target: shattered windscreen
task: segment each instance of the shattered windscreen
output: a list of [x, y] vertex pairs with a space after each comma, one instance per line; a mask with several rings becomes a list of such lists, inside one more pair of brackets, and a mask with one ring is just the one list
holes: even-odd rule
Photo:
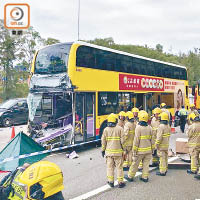
[[37, 55], [35, 62], [35, 74], [53, 74], [67, 72], [67, 67], [68, 57], [71, 45], [69, 44], [59, 44], [51, 46], [50, 46], [40, 50]]
[[29, 110], [29, 120], [32, 121], [33, 121], [34, 117], [35, 117], [36, 111], [41, 102], [42, 98], [42, 94], [35, 94], [29, 93], [28, 97], [27, 98], [27, 102]]

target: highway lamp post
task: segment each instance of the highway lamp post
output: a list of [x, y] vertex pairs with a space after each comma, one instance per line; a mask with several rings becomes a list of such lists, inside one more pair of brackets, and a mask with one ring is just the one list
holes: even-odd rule
[[79, 41], [79, 37], [80, 25], [80, 0], [78, 0], [78, 39]]

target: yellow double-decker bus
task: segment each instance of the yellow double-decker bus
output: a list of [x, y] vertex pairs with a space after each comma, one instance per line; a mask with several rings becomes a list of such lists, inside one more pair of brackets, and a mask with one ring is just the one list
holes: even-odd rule
[[60, 127], [68, 124], [72, 124], [73, 130], [70, 137], [70, 142], [76, 143], [95, 140], [100, 138], [103, 130], [105, 128], [107, 115], [111, 113], [117, 113], [130, 110], [135, 106], [150, 113], [155, 106], [163, 102], [166, 103], [172, 115], [184, 105], [188, 107], [189, 102], [188, 97], [188, 84], [186, 67], [143, 57], [107, 48], [78, 41], [79, 42], [57, 44], [46, 47], [37, 52], [33, 61], [31, 72], [30, 91], [28, 99], [29, 109], [29, 119], [32, 124], [40, 122], [44, 122], [48, 123], [49, 127]]

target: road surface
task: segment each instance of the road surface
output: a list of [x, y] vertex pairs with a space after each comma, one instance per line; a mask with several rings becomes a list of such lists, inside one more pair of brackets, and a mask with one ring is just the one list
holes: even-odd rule
[[[44, 159], [54, 162], [62, 169], [64, 177], [64, 184], [65, 188], [63, 192], [65, 199], [72, 199], [77, 200], [86, 198], [91, 199], [95, 199], [116, 200], [120, 199], [155, 200], [170, 200], [176, 200], [183, 199], [192, 200], [200, 198], [200, 192], [199, 188], [200, 184], [200, 181], [194, 180], [193, 176], [187, 174], [185, 170], [169, 170], [169, 171], [166, 177], [160, 177], [155, 175], [155, 170], [150, 173], [150, 179], [149, 183], [144, 183], [140, 181], [137, 177], [134, 183], [127, 183], [126, 187], [122, 189], [117, 188], [111, 189], [106, 185], [107, 180], [106, 177], [106, 166], [105, 159], [101, 155], [101, 150], [98, 146], [97, 148], [93, 147], [93, 148], [88, 149], [77, 152], [80, 157], [75, 159], [70, 159], [65, 156], [66, 152], [64, 152], [53, 154]], [[4, 147], [10, 139], [12, 128], [0, 128], [0, 150]], [[176, 133], [171, 135], [170, 142], [170, 148], [175, 152], [175, 142], [176, 138], [181, 137], [187, 137], [186, 134], [181, 134], [178, 127]], [[26, 130], [26, 126], [19, 126], [15, 128], [17, 133], [20, 130]], [[4, 176], [0, 173], [0, 177]]]

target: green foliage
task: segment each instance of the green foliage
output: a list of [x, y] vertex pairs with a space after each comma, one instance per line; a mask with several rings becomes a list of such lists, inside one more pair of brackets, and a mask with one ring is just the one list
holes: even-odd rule
[[44, 43], [46, 45], [50, 45], [58, 43], [60, 43], [60, 41], [56, 39], [52, 38], [47, 38]]
[[163, 47], [161, 44], [157, 44], [155, 48], [156, 49], [150, 48], [146, 45], [144, 46], [132, 45], [128, 44], [128, 45], [115, 44], [113, 38], [109, 37], [110, 38], [101, 39], [97, 38], [93, 40], [85, 41], [87, 42], [98, 45], [126, 52], [146, 57], [176, 64], [186, 66], [188, 70], [188, 74], [189, 84], [192, 85], [197, 83], [197, 82], [200, 78], [200, 49], [194, 48], [196, 49], [192, 50], [186, 54], [185, 53], [181, 53], [178, 55], [171, 54], [169, 53], [163, 52]]
[[[17, 36], [13, 37], [8, 30], [4, 28], [3, 20], [0, 20], [0, 102], [7, 99], [19, 97], [26, 97], [28, 93], [28, 88], [27, 81], [33, 57], [37, 49], [41, 48], [42, 46], [57, 43], [60, 41], [53, 38], [43, 39], [37, 31], [32, 27], [25, 31], [24, 31], [22, 36]], [[17, 65], [22, 66], [24, 70], [18, 70], [16, 67]], [[2, 77], [4, 81], [1, 81]]]

